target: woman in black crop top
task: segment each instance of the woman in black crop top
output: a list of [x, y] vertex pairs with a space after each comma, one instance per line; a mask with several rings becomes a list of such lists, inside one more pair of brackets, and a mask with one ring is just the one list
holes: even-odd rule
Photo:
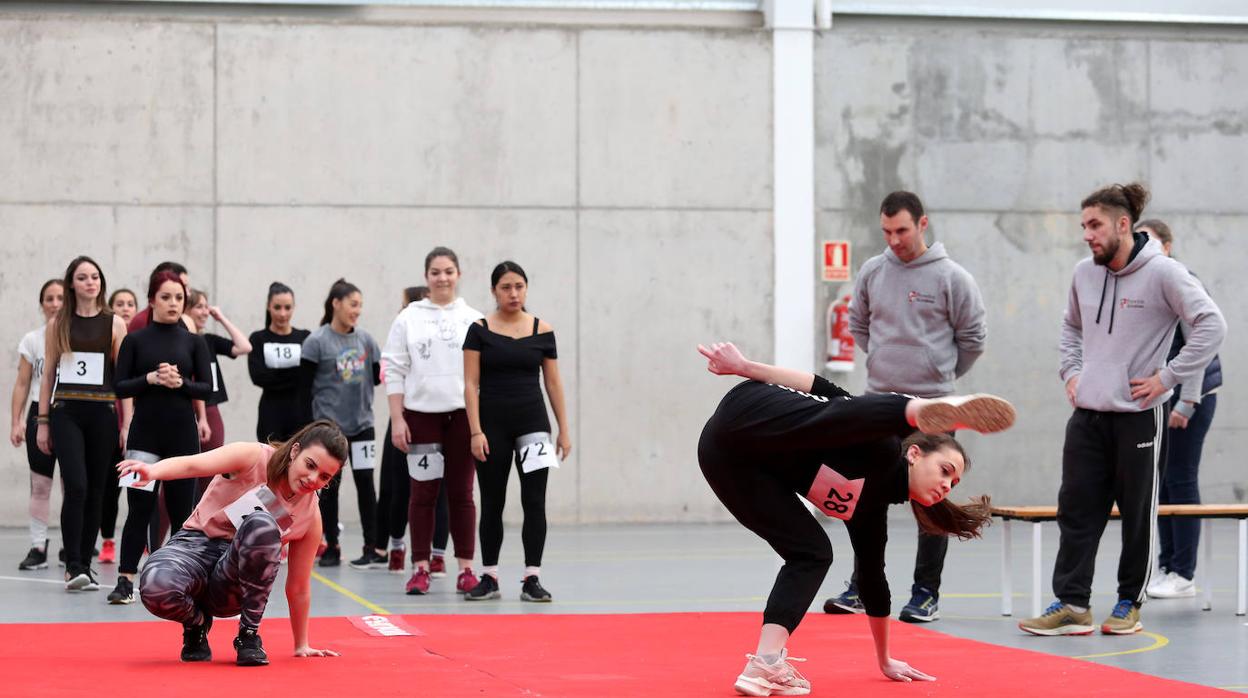
[[[173, 272], [160, 272], [152, 277], [148, 293], [151, 323], [127, 337], [122, 344], [117, 363], [116, 393], [121, 398], [133, 398], [134, 412], [128, 431], [126, 459], [154, 463], [163, 458], [200, 453], [199, 433], [193, 400], [205, 400], [212, 395], [210, 352], [204, 339], [188, 330], [182, 321], [187, 293], [184, 285]], [[112, 604], [128, 604], [134, 601], [133, 581], [145, 546], [147, 529], [158, 500], [157, 490], [127, 488], [128, 513], [122, 532], [118, 581], [107, 600]], [[193, 508], [195, 480], [176, 480], [155, 485], [163, 490], [171, 531], [177, 533]]]
[[810, 683], [788, 663], [786, 642], [810, 607], [832, 561], [832, 548], [821, 524], [793, 494], [803, 496], [826, 515], [844, 520], [858, 565], [861, 597], [867, 611], [880, 671], [893, 681], [935, 680], [889, 655], [888, 622], [891, 604], [884, 566], [888, 504], [910, 501], [920, 528], [929, 533], [975, 537], [990, 518], [986, 500], [959, 507], [946, 499], [968, 465], [964, 450], [949, 433], [963, 427], [987, 433], [1008, 428], [1014, 421], [1014, 408], [1000, 398], [984, 395], [926, 400], [891, 394], [854, 397], [821, 377], [746, 360], [735, 347], [728, 343], [699, 347], [712, 373], [750, 378], [728, 392], [704, 427], [698, 446], [698, 460], [708, 484], [733, 516], [768, 543], [784, 560], [765, 608], [758, 646], [734, 685], [742, 695], [796, 695], [810, 693]]
[[[470, 327], [464, 345], [465, 401], [481, 496], [480, 540], [484, 573], [465, 597], [468, 601], [499, 598], [498, 560], [503, 538], [502, 514], [513, 455], [519, 469], [523, 518], [522, 537], [526, 566], [521, 591], [522, 601], [549, 602], [552, 597], [540, 584], [539, 575], [546, 534], [545, 495], [549, 469], [568, 456], [571, 449], [553, 327], [526, 312], [527, 277], [518, 264], [508, 261], [497, 265], [490, 278], [498, 310]], [[560, 430], [553, 440], [538, 375], [543, 379]]]
[[71, 591], [98, 590], [99, 586], [89, 566], [101, 517], [105, 480], [109, 476], [110, 460], [120, 441], [115, 404], [113, 372], [118, 350], [126, 331], [125, 323], [105, 307], [106, 281], [97, 263], [82, 255], [69, 263], [64, 278], [65, 302], [46, 329], [45, 369], [41, 383], [36, 438], [39, 449], [48, 455], [54, 451], [61, 465], [64, 494], [61, 513], [61, 527], [66, 557], [66, 589]]

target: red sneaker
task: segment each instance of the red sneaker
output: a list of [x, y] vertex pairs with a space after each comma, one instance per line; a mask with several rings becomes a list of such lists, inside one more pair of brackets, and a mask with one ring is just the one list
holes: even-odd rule
[[105, 539], [102, 543], [100, 553], [98, 559], [99, 563], [104, 564], [111, 564], [116, 562], [115, 543], [113, 539]]
[[440, 556], [433, 556], [430, 560], [429, 572], [431, 577], [436, 578], [441, 578], [446, 576], [446, 566], [444, 558]]
[[465, 569], [458, 575], [457, 586], [457, 590], [462, 593], [466, 593], [474, 588], [478, 585], [479, 581], [478, 577], [473, 573], [471, 569]]
[[394, 549], [389, 552], [388, 571], [393, 574], [403, 574], [405, 570], [405, 548]]
[[430, 588], [430, 576], [427, 570], [418, 568], [406, 584], [406, 594], [411, 595], [424, 595], [428, 593]]

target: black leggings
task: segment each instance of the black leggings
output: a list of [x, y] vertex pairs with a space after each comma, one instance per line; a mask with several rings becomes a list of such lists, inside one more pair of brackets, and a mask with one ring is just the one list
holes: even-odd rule
[[[391, 429], [388, 425], [382, 451], [380, 479], [380, 488], [377, 505], [378, 514], [376, 528], [378, 532], [385, 531], [390, 538], [402, 539], [406, 533], [408, 522], [408, 511], [410, 496], [410, 477], [407, 470], [405, 454], [394, 447], [391, 438]], [[445, 551], [449, 538], [449, 507], [446, 487], [440, 487], [437, 501], [432, 546], [434, 550]]]
[[[106, 480], [104, 487], [100, 532], [102, 539], [111, 539], [115, 538], [116, 523], [119, 512], [119, 504], [121, 488], [118, 477], [111, 477], [116, 474], [114, 469]], [[114, 466], [122, 460], [124, 455], [118, 446], [111, 459]]]
[[293, 390], [288, 394], [284, 392], [275, 395], [270, 391], [266, 391], [262, 394], [258, 407], [257, 430], [257, 440], [264, 444], [273, 441], [283, 441], [294, 435], [304, 424], [301, 418], [296, 395]]
[[[369, 548], [386, 549], [386, 541], [379, 535], [380, 531], [376, 528], [377, 518], [377, 505], [373, 477], [374, 468], [357, 469], [352, 466], [351, 470], [356, 490], [364, 545]], [[330, 546], [339, 545], [339, 532], [338, 528], [339, 512], [338, 497], [342, 474], [342, 468], [320, 494], [319, 503], [325, 537]], [[353, 447], [358, 442], [374, 443], [375, 439], [375, 430], [371, 427], [359, 433], [348, 437], [349, 444]]]
[[64, 493], [60, 518], [67, 568], [87, 566], [91, 559], [99, 525], [106, 478], [110, 477], [110, 460], [117, 447], [119, 436], [114, 403], [79, 400], [61, 400], [52, 405], [50, 417], [51, 436], [55, 454], [61, 465]]
[[[742, 442], [748, 443], [749, 433], [734, 433], [719, 422], [717, 413], [704, 428], [698, 446], [699, 463], [706, 480], [722, 503], [739, 522], [766, 541], [784, 561], [775, 581], [763, 614], [763, 623], [782, 625], [792, 634], [814, 600], [833, 560], [833, 548], [822, 525], [795, 494], [804, 494], [813, 472], [799, 484], [788, 464], [742, 452]], [[898, 456], [895, 438], [898, 432], [907, 429], [903, 410], [909, 398], [893, 395], [871, 395], [846, 401], [835, 426], [829, 423], [829, 433], [854, 434], [852, 443], [840, 444], [829, 441], [827, 450], [851, 447], [884, 469]]]
[[[176, 533], [192, 512], [195, 480], [184, 479], [157, 482], [156, 489], [150, 492], [133, 488], [127, 488], [128, 513], [123, 527], [118, 572], [126, 574], [137, 573], [144, 547], [148, 547], [150, 552], [155, 552], [161, 542], [159, 533], [149, 541], [149, 527], [158, 508], [159, 496], [162, 492], [171, 531]], [[196, 419], [188, 402], [185, 410], [178, 410], [174, 414], [149, 412], [136, 416], [131, 425], [127, 450], [148, 452], [162, 458], [199, 454], [199, 439]]]
[[[495, 416], [482, 409], [482, 428], [490, 447], [485, 462], [477, 461], [477, 476], [481, 500], [479, 535], [483, 567], [497, 566], [504, 536], [502, 517], [506, 499], [506, 489], [513, 461], [519, 474], [521, 501], [523, 513], [522, 538], [526, 566], [537, 567], [541, 565], [547, 532], [545, 501], [549, 473], [547, 468], [524, 474], [514, 448], [517, 438], [532, 433], [550, 431], [543, 404], [539, 415], [535, 408], [527, 410], [497, 410]], [[526, 412], [541, 419], [520, 419]]]

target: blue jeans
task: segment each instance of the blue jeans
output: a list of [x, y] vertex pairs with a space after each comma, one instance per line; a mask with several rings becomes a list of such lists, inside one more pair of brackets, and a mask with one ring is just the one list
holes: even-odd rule
[[[1199, 504], [1198, 472], [1204, 441], [1216, 411], [1217, 395], [1212, 394], [1203, 398], [1185, 429], [1168, 429], [1169, 457], [1159, 494], [1161, 504]], [[1196, 565], [1200, 531], [1200, 520], [1185, 518], [1159, 518], [1158, 522], [1160, 542], [1159, 564], [1162, 569], [1175, 573], [1189, 580], [1193, 579]]]

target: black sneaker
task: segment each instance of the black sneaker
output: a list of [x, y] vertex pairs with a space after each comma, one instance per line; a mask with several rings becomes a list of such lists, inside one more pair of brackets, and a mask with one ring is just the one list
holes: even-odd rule
[[135, 600], [133, 584], [130, 579], [124, 576], [119, 576], [117, 583], [113, 591], [109, 593], [107, 600], [109, 604], [116, 605], [132, 604]]
[[859, 597], [856, 585], [852, 581], [846, 583], [846, 590], [841, 595], [826, 600], [824, 606], [824, 612], [831, 614], [860, 614], [865, 613], [865, 608]]
[[366, 545], [363, 550], [363, 554], [360, 558], [350, 561], [349, 564], [352, 568], [361, 569], [369, 569], [379, 567], [387, 567], [389, 563], [389, 559], [385, 554], [380, 554], [371, 546]]
[[465, 599], [469, 601], [476, 601], [501, 598], [501, 594], [497, 580], [490, 574], [482, 574], [477, 585], [465, 594]]
[[542, 586], [537, 575], [531, 575], [524, 578], [520, 598], [522, 601], [547, 603], [553, 600], [551, 594], [545, 589]]
[[899, 616], [900, 620], [911, 623], [930, 622], [939, 619], [938, 599], [935, 593], [922, 586], [913, 586], [912, 591], [912, 596], [909, 602], [903, 608]]
[[91, 591], [98, 590], [98, 583], [95, 579], [90, 569], [84, 566], [75, 564], [68, 567], [65, 577], [65, 586], [68, 591]]
[[213, 618], [205, 613], [203, 625], [196, 625], [184, 626], [183, 635], [183, 644], [181, 652], [181, 662], [202, 662], [211, 661], [212, 657], [211, 647], [208, 642], [207, 635], [213, 624]]
[[317, 563], [319, 567], [336, 567], [341, 565], [341, 548], [338, 544], [327, 548], [320, 558]]
[[28, 552], [25, 558], [19, 564], [19, 570], [25, 571], [32, 570], [44, 569], [48, 567], [47, 550], [47, 541], [42, 550], [36, 547], [32, 547]]
[[237, 666], [262, 666], [270, 664], [264, 650], [261, 639], [257, 631], [240, 626], [239, 633], [234, 642], [234, 646], [237, 652]]

